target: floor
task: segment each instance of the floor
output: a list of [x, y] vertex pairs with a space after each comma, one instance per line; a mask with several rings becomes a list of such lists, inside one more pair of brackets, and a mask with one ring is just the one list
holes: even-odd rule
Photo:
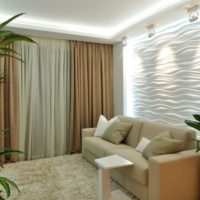
[[[12, 164], [7, 164], [4, 169], [0, 172], [0, 176], [4, 176], [16, 182], [20, 190], [20, 194], [14, 189], [12, 190], [12, 194], [9, 200], [97, 200], [97, 169], [89, 163], [84, 159], [82, 159], [81, 154], [76, 154], [74, 155], [68, 155], [51, 158], [42, 159], [31, 161], [24, 161]], [[121, 188], [118, 184], [112, 181], [112, 190]], [[133, 199], [134, 199], [129, 193], [128, 195]], [[122, 190], [126, 192], [123, 188]]]

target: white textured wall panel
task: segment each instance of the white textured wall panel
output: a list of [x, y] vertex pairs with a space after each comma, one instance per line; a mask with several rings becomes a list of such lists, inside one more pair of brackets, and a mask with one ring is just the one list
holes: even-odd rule
[[127, 106], [126, 110], [128, 115], [155, 120], [167, 121], [178, 124], [183, 124], [185, 119], [191, 117], [193, 113], [200, 113], [200, 22], [190, 24], [181, 22], [182, 23], [164, 30], [156, 35], [153, 39], [146, 39], [136, 44], [130, 46], [124, 51], [128, 60], [126, 65], [127, 83], [127, 94], [126, 96]]

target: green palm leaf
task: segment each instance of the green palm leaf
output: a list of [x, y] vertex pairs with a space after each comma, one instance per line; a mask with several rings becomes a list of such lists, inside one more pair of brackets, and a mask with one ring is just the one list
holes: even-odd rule
[[7, 181], [1, 179], [1, 176], [0, 179], [0, 183], [3, 187], [5, 190], [7, 197], [11, 196], [10, 195], [10, 187], [8, 183], [7, 182]]
[[[0, 151], [0, 156], [13, 155], [11, 154], [18, 153], [24, 153], [24, 152], [17, 150], [15, 150], [7, 148], [1, 148]], [[0, 167], [3, 168], [3, 164], [0, 160]]]
[[5, 56], [13, 58], [23, 63], [25, 63], [25, 61], [20, 58], [13, 55], [7, 54], [8, 53], [4, 54], [3, 53], [1, 54], [0, 52], [0, 57], [5, 57]]
[[196, 120], [200, 122], [200, 115], [198, 114], [193, 114], [193, 116]]
[[10, 149], [8, 148], [1, 148], [0, 151], [0, 156], [5, 155], [10, 155], [14, 153], [24, 153], [22, 151]]
[[[16, 41], [25, 41], [35, 43], [31, 38], [18, 34], [16, 34], [10, 31], [2, 30], [8, 24], [15, 19], [20, 16], [24, 14], [25, 13], [20, 13], [10, 18], [6, 21], [0, 24], [0, 57], [9, 57], [14, 58], [23, 62], [23, 61], [20, 56], [22, 56], [20, 54], [16, 52], [13, 48], [8, 46], [10, 44]], [[10, 185], [11, 186], [15, 188], [20, 192], [19, 189], [16, 184], [12, 181], [4, 177], [0, 177], [0, 184], [5, 190], [7, 197], [9, 197], [11, 193], [10, 189]], [[5, 148], [0, 148], [0, 156], [5, 155], [10, 155], [14, 153], [23, 153], [22, 151]], [[6, 81], [8, 79], [5, 73], [1, 73], [3, 74], [0, 74], [0, 83], [2, 83]], [[5, 200], [5, 199], [1, 194], [2, 191], [0, 189], [0, 200]], [[0, 130], [0, 136], [1, 134], [1, 133], [6, 133], [6, 130]], [[4, 134], [2, 134], [2, 135], [6, 135]], [[1, 161], [0, 164], [1, 166]]]
[[21, 13], [19, 14], [18, 14], [12, 17], [6, 21], [0, 24], [0, 49], [2, 49], [2, 47], [6, 47], [4, 46], [13, 43], [11, 42], [20, 41], [26, 41], [34, 43], [36, 42], [31, 39], [31, 38], [18, 34], [16, 34], [10, 31], [2, 31], [1, 28], [2, 30], [5, 26], [18, 17], [26, 13]]
[[0, 47], [0, 55], [11, 53], [18, 55], [22, 55], [18, 53], [18, 52], [11, 48], [6, 47], [2, 47], [1, 49]]
[[10, 33], [10, 35], [6, 37], [1, 40], [0, 41], [0, 48], [1, 48], [12, 43], [16, 41], [26, 41], [34, 43], [36, 42], [34, 41], [30, 38], [22, 35], [12, 33], [11, 35]]
[[200, 131], [200, 123], [195, 121], [189, 120], [185, 120], [185, 122], [187, 125], [192, 127]]
[[4, 22], [0, 24], [0, 30], [4, 28], [5, 26], [15, 19], [24, 14], [26, 13], [21, 13], [19, 14], [18, 14], [10, 18]]
[[[15, 187], [13, 188], [17, 189], [18, 192], [20, 192], [20, 191], [18, 187], [15, 182], [12, 181], [4, 177], [0, 177], [0, 186], [1, 184], [4, 189], [5, 189], [6, 195], [8, 198], [11, 194], [11, 191], [10, 186]], [[0, 195], [0, 200], [4, 200], [5, 199], [1, 196]]]
[[8, 31], [0, 31], [0, 38], [2, 39], [7, 36], [8, 36], [14, 32]]
[[[0, 197], [0, 200], [4, 200], [6, 199], [1, 196]], [[1, 192], [1, 191], [0, 190], [0, 192]]]
[[0, 177], [0, 181], [1, 180], [8, 183], [10, 185], [16, 189], [17, 189], [18, 192], [20, 192], [20, 191], [16, 183], [4, 177]]

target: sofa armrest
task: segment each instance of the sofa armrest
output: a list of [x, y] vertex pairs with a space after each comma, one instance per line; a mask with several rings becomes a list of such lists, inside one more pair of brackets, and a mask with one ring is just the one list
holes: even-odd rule
[[196, 200], [200, 199], [200, 194], [199, 190], [200, 184], [200, 154], [196, 153], [195, 150], [188, 150], [177, 153], [173, 154], [169, 154], [152, 157], [149, 161], [149, 173], [148, 200], [174, 200], [178, 199], [185, 200]]
[[88, 137], [93, 136], [96, 128], [85, 128], [83, 129], [82, 130], [82, 139], [84, 137]]
[[83, 141], [84, 137], [92, 137], [94, 134], [96, 128], [85, 128], [83, 129], [82, 130], [82, 134], [81, 132], [82, 138], [82, 157], [85, 158], [86, 157], [85, 154], [85, 150]]

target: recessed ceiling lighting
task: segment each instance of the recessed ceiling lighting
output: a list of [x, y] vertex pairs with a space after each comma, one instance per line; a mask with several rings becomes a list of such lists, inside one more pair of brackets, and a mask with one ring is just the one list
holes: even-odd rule
[[[167, 0], [162, 0], [157, 4], [151, 7], [140, 14], [131, 18], [120, 24], [114, 27], [109, 28], [109, 29], [104, 28], [106, 29], [95, 27], [83, 26], [76, 24], [67, 24], [54, 23], [47, 20], [43, 21], [29, 18], [27, 18], [24, 15], [22, 19], [17, 19], [17, 20], [10, 24], [10, 26], [15, 27], [33, 29], [53, 32], [71, 34], [80, 35], [93, 37], [97, 37], [101, 38], [110, 39], [115, 36], [115, 35], [136, 24], [141, 22], [150, 17], [157, 14], [162, 11], [166, 9], [188, 1], [189, 0], [175, 0], [171, 1]], [[1, 15], [1, 19], [6, 19], [10, 17]]]
[[23, 17], [23, 19], [18, 19], [12, 23], [10, 23], [11, 27], [25, 28], [37, 30], [47, 31], [60, 33], [73, 34], [78, 35], [93, 36], [110, 38], [112, 35], [109, 34], [107, 29], [100, 28], [96, 27], [84, 26], [76, 24], [61, 23], [51, 22], [46, 20], [44, 21], [32, 19], [26, 19], [26, 17]]
[[186, 2], [189, 0], [175, 0], [171, 1], [167, 0], [162, 0], [162, 1], [146, 10], [139, 15], [133, 17], [113, 28], [112, 33], [113, 36], [127, 28], [132, 26], [140, 22], [145, 20], [150, 17], [155, 15], [164, 10], [171, 7], [184, 2]]

